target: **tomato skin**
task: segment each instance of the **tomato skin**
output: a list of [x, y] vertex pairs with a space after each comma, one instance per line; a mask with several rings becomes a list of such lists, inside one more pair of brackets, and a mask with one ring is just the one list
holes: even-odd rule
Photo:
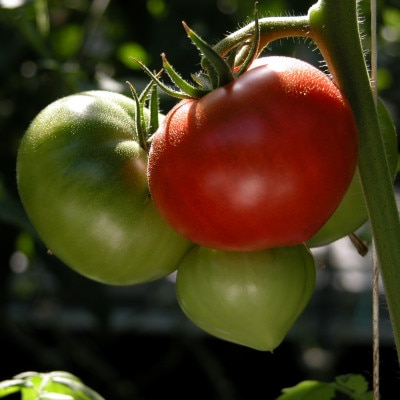
[[264, 64], [247, 72], [233, 82], [210, 93], [198, 100], [183, 100], [170, 111], [154, 136], [149, 155], [148, 173], [150, 191], [157, 208], [174, 229], [194, 242], [207, 247], [230, 251], [250, 251], [302, 243], [315, 234], [331, 215], [347, 190], [355, 171], [358, 151], [358, 138], [354, 119], [349, 106], [337, 88], [325, 74], [302, 61], [284, 57], [269, 57], [262, 60]]
[[135, 101], [120, 94], [101, 91], [91, 91], [69, 96], [56, 101], [47, 107], [35, 118], [21, 141], [17, 161], [17, 181], [21, 199], [31, 221], [48, 248], [65, 263], [86, 277], [108, 284], [125, 285], [154, 280], [174, 271], [179, 261], [191, 245], [188, 241], [177, 234], [162, 219], [150, 198], [147, 180], [147, 153], [138, 145], [135, 128]]
[[[306, 242], [309, 247], [320, 247], [331, 243], [354, 232], [368, 221], [368, 214], [363, 192], [360, 175], [357, 169], [350, 185], [346, 193], [341, 202], [333, 214], [329, 219], [315, 235]], [[382, 133], [390, 172], [394, 180], [396, 175], [398, 159], [397, 133], [394, 124], [388, 111], [380, 100], [377, 107], [380, 126]]]
[[315, 264], [312, 256], [304, 245], [277, 248], [256, 252], [225, 252], [202, 247], [195, 247], [184, 257], [177, 270], [176, 290], [178, 302], [183, 311], [192, 322], [208, 333], [222, 339], [263, 351], [272, 351], [281, 343], [287, 333], [309, 302], [315, 287]]

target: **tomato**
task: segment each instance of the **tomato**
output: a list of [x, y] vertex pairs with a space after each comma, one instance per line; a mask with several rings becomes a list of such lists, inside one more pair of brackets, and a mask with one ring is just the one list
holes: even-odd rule
[[20, 144], [17, 161], [17, 183], [22, 202], [32, 223], [48, 248], [66, 264], [83, 275], [97, 281], [110, 284], [125, 285], [154, 280], [172, 272], [191, 244], [179, 235], [161, 218], [150, 197], [147, 180], [147, 154], [138, 144], [135, 127], [135, 101], [120, 94], [101, 91], [90, 91], [69, 96], [56, 101], [41, 111], [29, 127]]
[[210, 334], [222, 339], [256, 349], [272, 351], [281, 343], [287, 333], [309, 302], [315, 287], [315, 265], [312, 255], [304, 245], [276, 248], [255, 252], [225, 252], [202, 247], [194, 247], [184, 258], [177, 269], [176, 290], [178, 302], [184, 313], [199, 327]]
[[[311, 247], [319, 247], [330, 243], [354, 232], [364, 224], [368, 219], [368, 214], [365, 202], [359, 173], [357, 168], [350, 186], [340, 204], [331, 217], [315, 235], [306, 242]], [[383, 104], [379, 100], [378, 105], [378, 113], [380, 125], [382, 131], [390, 172], [394, 180], [397, 169], [398, 154], [397, 145], [397, 136], [394, 124], [389, 113]]]
[[227, 85], [219, 88], [199, 99], [184, 99], [171, 110], [153, 137], [149, 155], [148, 172], [150, 192], [157, 208], [175, 230], [197, 244], [226, 251], [254, 251], [274, 247], [294, 245], [304, 242], [316, 233], [332, 214], [344, 195], [354, 175], [358, 152], [358, 139], [356, 125], [349, 105], [327, 75], [303, 61], [285, 57], [269, 57], [261, 60], [263, 64], [248, 71]]

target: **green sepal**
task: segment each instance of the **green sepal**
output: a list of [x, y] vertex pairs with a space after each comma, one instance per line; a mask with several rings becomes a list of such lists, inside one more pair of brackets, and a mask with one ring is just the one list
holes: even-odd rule
[[138, 95], [136, 90], [130, 82], [126, 82], [129, 86], [134, 100], [136, 104], [135, 125], [138, 138], [139, 144], [145, 151], [148, 151], [148, 147], [146, 129], [144, 122], [143, 113], [143, 109]]
[[158, 88], [156, 84], [153, 84], [151, 89], [149, 101], [150, 117], [149, 121], [149, 125], [147, 128], [148, 135], [151, 135], [158, 129], [159, 125], [159, 103]]
[[[136, 103], [135, 126], [140, 146], [148, 153], [149, 147], [149, 137], [158, 129], [159, 123], [159, 101], [157, 88], [157, 84], [152, 80], [150, 82], [139, 95], [133, 85], [129, 82], [127, 82], [130, 88], [133, 99]], [[162, 71], [152, 74], [158, 79], [162, 72]], [[149, 114], [145, 112], [146, 102], [148, 101]]]
[[183, 79], [176, 71], [168, 61], [164, 53], [160, 56], [162, 56], [163, 67], [172, 81], [178, 86], [180, 90], [193, 98], [199, 98], [207, 94], [210, 90], [205, 89], [192, 85]]
[[209, 78], [207, 74], [203, 71], [201, 71], [197, 73], [191, 75], [192, 80], [196, 83], [202, 88], [208, 91], [211, 91], [212, 89], [211, 83]]
[[179, 99], [192, 98], [191, 96], [181, 91], [177, 91], [163, 83], [160, 79], [147, 68], [145, 64], [138, 60], [132, 57], [141, 67], [146, 74], [151, 78], [153, 82], [159, 86], [164, 92], [172, 97], [179, 98]]
[[188, 36], [193, 43], [200, 51], [209, 62], [212, 66], [217, 74], [218, 79], [217, 86], [212, 88], [220, 87], [225, 85], [234, 80], [234, 76], [230, 67], [223, 57], [222, 57], [207, 43], [198, 35], [191, 29], [188, 26], [185, 22], [182, 22]]
[[209, 85], [211, 89], [212, 90], [218, 87], [219, 83], [219, 79], [218, 74], [214, 67], [208, 58], [204, 57], [201, 61], [201, 66], [205, 72], [205, 76], [207, 76], [209, 81]]

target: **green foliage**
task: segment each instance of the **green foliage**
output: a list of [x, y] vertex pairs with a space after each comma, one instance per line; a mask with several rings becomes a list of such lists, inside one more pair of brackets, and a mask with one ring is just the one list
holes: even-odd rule
[[[77, 377], [67, 372], [61, 371], [54, 371], [49, 373], [27, 372], [22, 373], [15, 376], [11, 379], [0, 382], [0, 398], [3, 398], [14, 393], [21, 392], [21, 400], [105, 400], [102, 396], [87, 386]], [[373, 400], [372, 392], [368, 390], [368, 383], [362, 375], [349, 374], [336, 377], [335, 381], [330, 383], [315, 381], [304, 381], [291, 388], [282, 389], [283, 394], [275, 400], [333, 400], [337, 394], [344, 394], [348, 399], [357, 400]]]
[[82, 383], [80, 379], [70, 373], [62, 371], [54, 371], [49, 373], [27, 372], [22, 373], [13, 377], [13, 379], [0, 382], [0, 399], [16, 392], [21, 392], [21, 400], [103, 400], [105, 399], [96, 392]]
[[335, 381], [328, 383], [316, 381], [304, 381], [291, 388], [282, 389], [283, 394], [275, 400], [333, 400], [338, 393], [344, 394], [348, 399], [357, 400], [373, 400], [373, 395], [372, 391], [368, 391], [368, 384], [364, 377], [360, 375], [350, 374], [336, 377]]

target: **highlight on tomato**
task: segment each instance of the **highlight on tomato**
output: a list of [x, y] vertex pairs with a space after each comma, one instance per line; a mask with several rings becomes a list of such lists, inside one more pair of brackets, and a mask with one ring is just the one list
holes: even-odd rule
[[[28, 128], [20, 145], [17, 162], [17, 177], [19, 193], [29, 218], [49, 250], [67, 265], [88, 278], [107, 284], [126, 285], [154, 280], [167, 275], [176, 269], [177, 264], [192, 244], [175, 232], [162, 218], [150, 198], [147, 179], [147, 153], [139, 144], [136, 120], [137, 113], [136, 102], [132, 99], [120, 94], [102, 91], [89, 91], [68, 96], [54, 102], [41, 111]], [[144, 109], [144, 119], [148, 122], [151, 114]]]

